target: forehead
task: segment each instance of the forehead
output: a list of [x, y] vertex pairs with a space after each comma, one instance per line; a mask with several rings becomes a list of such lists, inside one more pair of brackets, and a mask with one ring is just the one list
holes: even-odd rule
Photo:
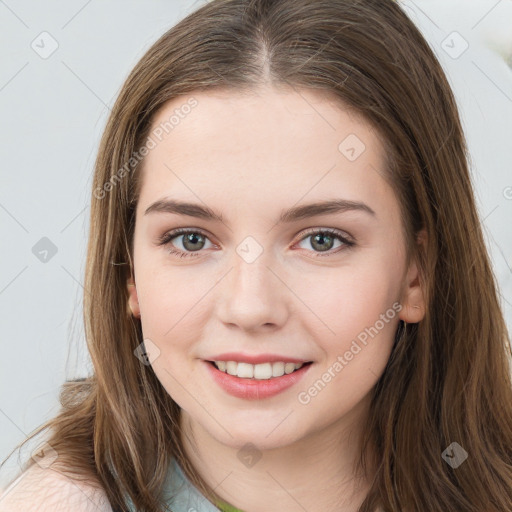
[[139, 202], [141, 209], [149, 203], [166, 195], [176, 195], [185, 200], [216, 200], [216, 204], [227, 204], [235, 199], [257, 207], [267, 208], [270, 202], [298, 202], [304, 195], [312, 200], [334, 195], [354, 200], [373, 197], [374, 204], [389, 201], [391, 191], [385, 180], [383, 147], [377, 133], [369, 123], [332, 97], [317, 91], [305, 90], [262, 88], [248, 92], [226, 91], [203, 91], [175, 98], [167, 102], [154, 117], [150, 134], [156, 144], [144, 159], [141, 191]]

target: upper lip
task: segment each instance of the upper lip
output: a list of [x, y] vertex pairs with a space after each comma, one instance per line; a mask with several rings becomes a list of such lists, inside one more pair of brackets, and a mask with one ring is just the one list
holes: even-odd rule
[[269, 362], [275, 362], [306, 363], [311, 361], [275, 354], [261, 354], [255, 355], [231, 352], [229, 353], [224, 353], [213, 356], [206, 360], [213, 361], [229, 361], [242, 362], [252, 364], [257, 364]]

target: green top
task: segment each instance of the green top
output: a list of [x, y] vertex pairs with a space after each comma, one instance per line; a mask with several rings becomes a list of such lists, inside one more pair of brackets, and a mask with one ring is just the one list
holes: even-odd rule
[[188, 479], [175, 459], [172, 459], [166, 481], [164, 493], [167, 505], [175, 512], [188, 512], [192, 509], [198, 512], [218, 512], [219, 510], [223, 512], [244, 512], [223, 501], [216, 502], [215, 505], [205, 498], [199, 491]]
[[243, 511], [239, 509], [234, 507], [226, 502], [218, 501], [217, 503], [216, 501], [216, 506], [223, 512], [243, 512]]
[[[175, 459], [172, 459], [166, 479], [164, 491], [164, 500], [173, 512], [190, 512], [191, 509], [197, 512], [218, 512], [219, 510], [223, 512], [244, 512], [239, 509], [223, 501], [218, 501], [214, 504], [205, 498], [193, 484], [187, 478], [178, 464]], [[132, 502], [128, 499], [130, 512], [136, 512]], [[384, 512], [384, 508], [379, 508], [377, 512]]]

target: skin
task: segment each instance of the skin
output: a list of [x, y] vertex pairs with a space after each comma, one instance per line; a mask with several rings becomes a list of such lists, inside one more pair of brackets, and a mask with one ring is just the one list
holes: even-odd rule
[[[408, 268], [397, 197], [383, 177], [383, 148], [374, 130], [363, 120], [317, 91], [278, 90], [268, 86], [249, 93], [218, 91], [193, 94], [199, 104], [145, 157], [142, 187], [137, 209], [134, 242], [134, 275], [128, 283], [130, 310], [141, 320], [143, 332], [161, 351], [151, 364], [159, 380], [182, 409], [185, 450], [204, 480], [226, 501], [248, 512], [356, 510], [368, 489], [368, 480], [354, 478], [353, 463], [358, 454], [356, 441], [368, 410], [370, 392], [386, 367], [400, 318], [411, 324], [423, 319], [424, 305], [415, 261]], [[299, 383], [274, 397], [250, 401], [228, 395], [211, 379], [203, 361], [228, 350], [253, 354], [274, 353], [315, 362]], [[308, 390], [344, 354], [364, 328], [371, 326], [397, 301], [403, 307], [335, 376], [307, 405], [299, 402], [297, 393]], [[357, 210], [311, 217], [288, 224], [276, 224], [282, 209], [335, 197], [364, 202], [374, 210], [375, 216]], [[150, 204], [166, 197], [197, 203], [222, 213], [223, 223], [167, 213], [143, 214]], [[197, 247], [201, 256], [184, 258], [169, 254], [170, 246], [157, 246], [158, 237], [179, 227], [200, 229], [208, 235], [203, 245], [184, 245], [183, 235], [172, 238], [174, 248], [191, 253]], [[314, 244], [314, 235], [305, 236], [307, 228], [334, 228], [356, 242], [350, 248], [334, 237], [327, 256]], [[253, 263], [246, 262], [235, 250], [248, 235], [254, 238], [264, 251]], [[337, 147], [351, 133], [365, 143], [365, 150], [352, 162]], [[175, 98], [163, 106], [152, 122], [156, 128], [189, 98]], [[236, 455], [247, 442], [263, 457], [249, 468]]]

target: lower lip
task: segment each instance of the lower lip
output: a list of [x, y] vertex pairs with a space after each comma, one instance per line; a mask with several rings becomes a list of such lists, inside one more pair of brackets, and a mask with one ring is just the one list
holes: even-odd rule
[[306, 373], [309, 369], [312, 363], [306, 364], [299, 369], [289, 374], [264, 380], [240, 378], [221, 371], [215, 367], [213, 363], [203, 361], [213, 378], [222, 389], [231, 395], [240, 398], [248, 400], [255, 400], [262, 399], [274, 396], [286, 390], [298, 382]]

